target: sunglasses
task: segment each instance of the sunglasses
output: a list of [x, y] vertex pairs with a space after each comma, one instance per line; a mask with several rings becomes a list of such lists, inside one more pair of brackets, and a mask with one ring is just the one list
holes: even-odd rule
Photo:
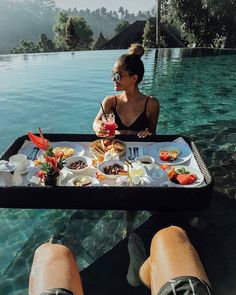
[[112, 79], [116, 82], [119, 82], [122, 78], [121, 74], [118, 72], [114, 72], [113, 74], [113, 71], [111, 75]]
[[129, 76], [127, 75], [121, 75], [119, 72], [115, 72], [111, 74], [112, 79], [116, 82], [120, 82], [123, 76], [124, 77]]

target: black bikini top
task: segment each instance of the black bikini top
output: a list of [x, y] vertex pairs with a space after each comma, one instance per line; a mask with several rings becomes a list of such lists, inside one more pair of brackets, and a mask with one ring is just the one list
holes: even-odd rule
[[115, 107], [113, 110], [115, 117], [115, 121], [118, 126], [117, 130], [128, 130], [137, 131], [146, 130], [144, 129], [148, 128], [148, 120], [146, 112], [146, 107], [150, 96], [148, 96], [145, 103], [144, 110], [136, 119], [130, 126], [126, 126], [126, 125], [122, 123], [121, 119], [117, 111], [117, 98], [115, 95], [115, 103], [116, 101]]

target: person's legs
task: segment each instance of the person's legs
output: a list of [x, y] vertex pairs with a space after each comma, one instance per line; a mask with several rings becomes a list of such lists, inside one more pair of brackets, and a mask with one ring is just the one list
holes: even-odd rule
[[145, 250], [143, 243], [140, 237], [136, 234], [132, 232], [129, 236], [128, 243], [128, 250], [130, 258], [130, 261], [127, 274], [127, 280], [130, 285], [134, 287], [141, 285], [141, 283], [139, 275], [139, 270], [141, 266], [145, 260], [147, 256]]
[[151, 289], [150, 274], [150, 257], [148, 257], [145, 261], [140, 268], [139, 272], [139, 276], [141, 281], [144, 285], [150, 289]]
[[151, 287], [152, 295], [157, 295], [161, 287], [167, 282], [177, 277], [184, 276], [192, 276], [204, 281], [209, 284], [209, 282], [199, 257], [196, 251], [189, 240], [185, 232], [180, 227], [172, 226], [161, 230], [153, 237], [150, 252], [150, 258], [146, 260], [140, 270], [140, 277], [144, 284]]
[[29, 283], [29, 295], [40, 295], [41, 293], [54, 288], [61, 288], [66, 289], [70, 291], [75, 295], [83, 295], [83, 292], [80, 277], [79, 271], [74, 257], [71, 251], [66, 247], [62, 245], [58, 244], [53, 244], [47, 243], [42, 245], [37, 249], [35, 253], [30, 276]]

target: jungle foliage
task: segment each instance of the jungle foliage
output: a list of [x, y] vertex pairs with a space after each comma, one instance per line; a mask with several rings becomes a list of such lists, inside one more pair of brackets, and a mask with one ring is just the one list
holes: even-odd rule
[[[57, 7], [53, 0], [24, 0], [18, 1], [0, 0], [0, 53], [9, 53], [12, 47], [12, 52], [18, 53], [31, 52], [45, 52], [59, 50], [74, 50], [86, 49], [90, 47], [92, 39], [96, 39], [101, 31], [107, 39], [111, 38], [129, 23], [131, 24], [137, 20], [146, 20], [155, 15], [155, 7], [150, 11], [143, 12], [139, 11], [137, 14], [131, 13], [122, 6], [116, 11], [107, 10], [105, 7], [92, 11], [88, 9], [84, 10], [71, 9], [64, 11]], [[178, 31], [183, 39], [191, 46], [222, 47], [236, 48], [236, 0], [161, 0], [161, 17], [162, 23], [167, 23]], [[145, 37], [146, 43], [151, 41]]]

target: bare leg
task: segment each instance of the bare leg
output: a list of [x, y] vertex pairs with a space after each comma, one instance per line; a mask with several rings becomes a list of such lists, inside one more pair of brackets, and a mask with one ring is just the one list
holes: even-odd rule
[[132, 232], [133, 228], [133, 223], [136, 215], [136, 211], [124, 210], [124, 217], [125, 225], [125, 229], [123, 233], [123, 238], [127, 237]]
[[129, 236], [128, 245], [128, 250], [130, 258], [130, 262], [127, 274], [127, 280], [131, 286], [136, 287], [140, 285], [141, 285], [141, 283], [139, 275], [139, 271], [141, 266], [145, 260], [147, 256], [146, 255], [145, 249], [143, 243], [141, 239], [137, 234], [133, 233], [132, 232]]
[[143, 284], [150, 289], [151, 289], [150, 274], [150, 257], [148, 257], [142, 265], [139, 271], [139, 273], [140, 279]]
[[55, 288], [63, 288], [68, 290], [74, 293], [74, 295], [83, 295], [83, 292], [78, 268], [76, 262], [72, 253], [68, 248], [62, 245], [46, 243], [42, 245], [37, 249], [35, 253], [30, 276], [29, 283], [29, 295], [38, 295], [43, 292], [50, 289]]
[[[190, 242], [185, 232], [180, 227], [172, 226], [161, 230], [153, 237], [151, 245], [150, 257], [143, 265], [140, 270], [140, 276], [145, 285], [150, 286], [153, 295], [156, 295], [160, 289], [165, 283], [174, 278], [180, 276], [194, 276], [210, 284], [199, 257], [196, 251]], [[148, 267], [149, 269], [149, 278], [148, 275]]]

